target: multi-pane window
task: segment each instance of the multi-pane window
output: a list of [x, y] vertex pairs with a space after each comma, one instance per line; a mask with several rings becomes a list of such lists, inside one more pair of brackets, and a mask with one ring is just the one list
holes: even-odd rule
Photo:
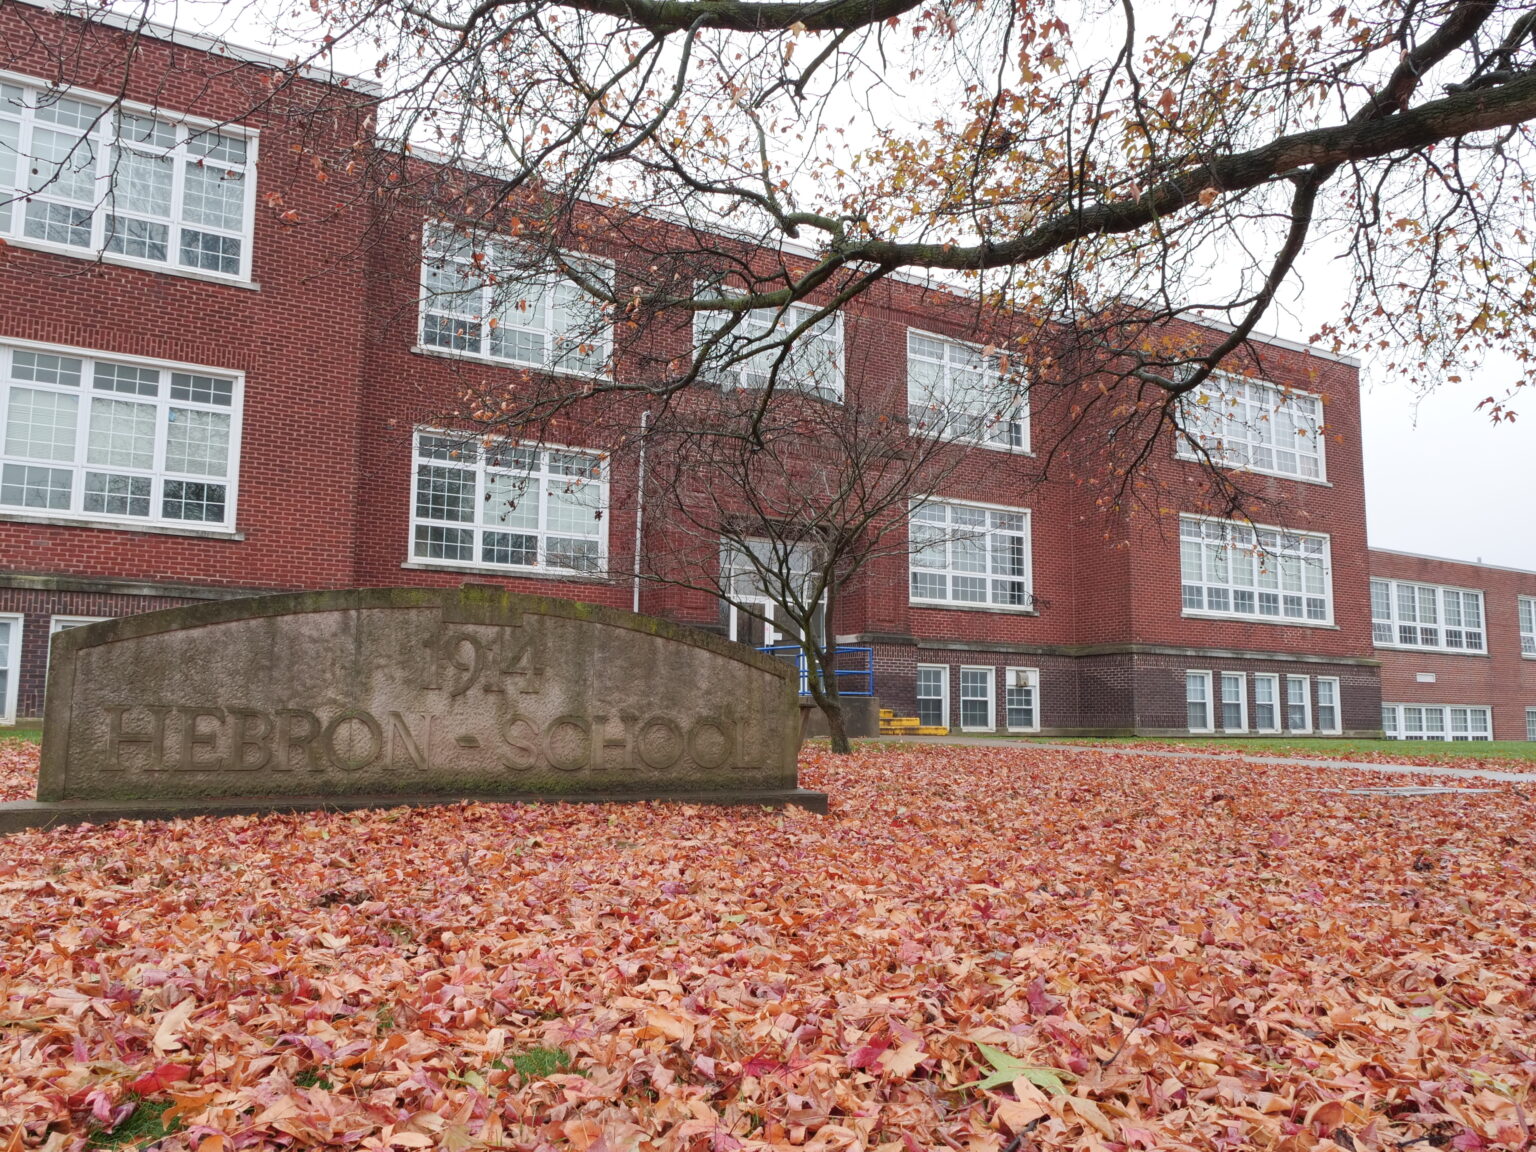
[[1321, 480], [1324, 475], [1323, 409], [1321, 399], [1315, 395], [1224, 374], [1215, 374], [1185, 399], [1185, 440], [1181, 441], [1181, 454], [1192, 458], [1207, 453], [1215, 463], [1286, 476]]
[[1183, 611], [1187, 613], [1320, 623], [1331, 622], [1331, 580], [1328, 536], [1254, 527], [1239, 523], [1185, 516], [1180, 520]]
[[1231, 732], [1247, 731], [1246, 676], [1241, 673], [1222, 673], [1220, 679], [1222, 729]]
[[1279, 711], [1279, 677], [1274, 674], [1254, 674], [1254, 718], [1255, 728], [1259, 733], [1281, 731]]
[[1462, 742], [1492, 740], [1491, 709], [1484, 706], [1453, 706], [1383, 703], [1382, 719], [1384, 734], [1391, 739]]
[[1004, 704], [1006, 728], [1016, 731], [1035, 731], [1040, 727], [1038, 704], [1039, 673], [1037, 669], [1009, 667], [1005, 671], [1005, 685]]
[[[842, 316], [839, 311], [817, 318], [822, 309], [814, 304], [794, 303], [781, 308], [753, 309], [740, 313], [701, 311], [694, 313], [694, 333], [697, 346], [704, 351], [704, 363], [708, 378], [729, 387], [764, 388], [771, 382], [779, 386], [839, 401], [844, 393], [844, 349]], [[706, 298], [719, 298], [719, 292]]]
[[612, 288], [612, 267], [589, 257], [566, 256], [569, 272], [507, 241], [483, 238], [478, 241], [428, 229], [425, 235], [422, 270], [421, 339], [424, 346], [524, 366], [596, 375], [607, 373], [612, 351], [611, 323], [605, 303], [581, 284], [603, 291]]
[[23, 617], [19, 614], [0, 615], [0, 724], [10, 725], [15, 722], [20, 667], [21, 639]]
[[1536, 741], [1536, 708], [1527, 708], [1525, 712], [1526, 728], [1526, 739], [1530, 741]]
[[410, 552], [415, 561], [481, 568], [515, 568], [590, 575], [601, 573], [605, 567], [607, 480], [605, 460], [597, 453], [482, 440], [470, 434], [417, 430]]
[[1310, 689], [1309, 676], [1286, 676], [1286, 726], [1288, 731], [1299, 733], [1311, 732], [1312, 728]]
[[1211, 732], [1214, 728], [1211, 709], [1212, 679], [1211, 673], [1207, 671], [1188, 671], [1186, 675], [1186, 702], [1187, 726], [1190, 732]]
[[912, 510], [911, 518], [910, 597], [913, 602], [959, 605], [976, 605], [1028, 609], [1031, 605], [1029, 511], [936, 501], [927, 501]]
[[998, 355], [987, 355], [980, 346], [908, 330], [907, 351], [909, 420], [914, 430], [942, 437], [973, 441], [987, 446], [1028, 451], [1028, 415], [1023, 390], [1016, 381], [1006, 380]]
[[232, 527], [239, 392], [235, 377], [31, 346], [0, 345], [0, 515], [12, 511], [110, 523]]
[[1373, 641], [1377, 646], [1443, 649], [1480, 653], [1486, 651], [1482, 592], [1382, 579], [1372, 579], [1370, 583], [1372, 614]]
[[948, 727], [948, 677], [949, 669], [947, 665], [917, 665], [916, 698], [918, 717], [923, 727]]
[[254, 139], [231, 129], [171, 119], [117, 105], [107, 96], [75, 92], [66, 95], [40, 85], [0, 79], [0, 234], [92, 253], [106, 253], [166, 267], [232, 277], [248, 277], [253, 211]]
[[1523, 656], [1536, 656], [1536, 597], [1520, 596], [1518, 600], [1518, 612], [1520, 643], [1520, 649]]
[[1332, 734], [1341, 732], [1341, 724], [1339, 704], [1340, 690], [1340, 680], [1335, 677], [1318, 677], [1316, 681], [1316, 713], [1317, 727], [1320, 732]]
[[960, 672], [960, 717], [962, 730], [991, 730], [995, 728], [994, 705], [994, 689], [995, 669], [990, 667], [961, 667]]

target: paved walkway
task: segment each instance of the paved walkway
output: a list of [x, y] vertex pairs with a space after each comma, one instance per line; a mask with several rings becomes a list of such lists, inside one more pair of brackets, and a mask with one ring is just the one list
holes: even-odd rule
[[1536, 783], [1536, 771], [1525, 772], [1480, 768], [1462, 768], [1253, 755], [1234, 750], [1220, 753], [1193, 751], [1187, 752], [1107, 744], [1076, 744], [975, 736], [883, 736], [875, 738], [885, 742], [899, 742], [1000, 747], [1031, 747], [1058, 750], [1089, 750], [1114, 754], [1176, 759], [1238, 760], [1267, 765], [1346, 768], [1385, 774], [1416, 775], [1493, 780], [1516, 783]]

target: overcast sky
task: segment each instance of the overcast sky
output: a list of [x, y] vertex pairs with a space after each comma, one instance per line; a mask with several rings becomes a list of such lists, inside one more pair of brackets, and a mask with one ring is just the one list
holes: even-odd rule
[[[1373, 366], [1370, 355], [1361, 353], [1361, 403], [1369, 541], [1373, 547], [1536, 570], [1536, 391], [1514, 400], [1518, 419], [1494, 424], [1476, 404], [1487, 396], [1505, 397], [1517, 373], [1493, 363], [1465, 376], [1460, 383], [1442, 385], [1421, 397]], [[1339, 309], [1328, 260], [1320, 253], [1301, 262], [1301, 278], [1291, 286], [1289, 304], [1263, 326], [1278, 335], [1301, 341]]]
[[1387, 381], [1365, 387], [1362, 397], [1368, 520], [1372, 546], [1536, 570], [1536, 394], [1518, 406], [1525, 418], [1493, 427], [1484, 413], [1474, 411], [1475, 402], [1497, 389], [1497, 373], [1484, 373], [1480, 389], [1472, 384], [1447, 386], [1419, 402]]
[[[1369, 356], [1361, 356], [1363, 432], [1369, 534], [1371, 546], [1536, 570], [1536, 393], [1514, 406], [1525, 418], [1495, 425], [1475, 406], [1485, 395], [1505, 396], [1511, 374], [1490, 369], [1468, 374], [1462, 383], [1442, 387], [1421, 398], [1374, 370]], [[1304, 261], [1304, 279], [1292, 287], [1287, 308], [1260, 326], [1289, 339], [1304, 340], [1327, 318], [1338, 315], [1337, 295], [1329, 290], [1340, 282], [1322, 255]], [[257, 5], [199, 3], [195, 0], [151, 0], [156, 19], [229, 36], [233, 42], [269, 48], [270, 28], [257, 23]], [[352, 60], [338, 59], [341, 68], [356, 67]]]

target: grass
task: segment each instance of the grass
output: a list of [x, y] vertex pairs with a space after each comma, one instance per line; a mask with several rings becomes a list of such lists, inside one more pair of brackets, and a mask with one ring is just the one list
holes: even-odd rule
[[543, 1047], [535, 1047], [512, 1056], [512, 1066], [517, 1072], [523, 1083], [546, 1078], [554, 1074], [569, 1071], [571, 1064], [571, 1056], [563, 1050]]
[[296, 1087], [304, 1088], [317, 1087], [327, 1091], [334, 1090], [334, 1083], [323, 1075], [321, 1070], [313, 1068], [301, 1069], [294, 1078], [293, 1082]]
[[41, 743], [42, 729], [29, 727], [0, 727], [0, 741], [14, 740], [32, 743]]
[[1450, 742], [1290, 737], [1175, 737], [1141, 738], [1131, 737], [1080, 738], [1020, 737], [1023, 742], [1035, 742], [1132, 746], [1141, 744], [1186, 746], [1192, 749], [1237, 749], [1253, 754], [1282, 756], [1295, 753], [1321, 753], [1342, 760], [1356, 759], [1375, 753], [1391, 756], [1435, 756], [1449, 758], [1466, 757], [1536, 761], [1536, 741]]
[[133, 1110], [118, 1126], [109, 1132], [98, 1131], [91, 1134], [86, 1143], [87, 1149], [107, 1149], [142, 1148], [159, 1141], [181, 1128], [180, 1120], [174, 1120], [168, 1128], [163, 1122], [163, 1115], [172, 1105], [172, 1100], [158, 1101], [138, 1101]]

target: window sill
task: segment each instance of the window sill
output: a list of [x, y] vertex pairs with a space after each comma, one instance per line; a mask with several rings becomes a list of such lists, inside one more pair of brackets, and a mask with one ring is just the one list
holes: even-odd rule
[[935, 440], [968, 448], [977, 448], [1012, 456], [1030, 458], [1036, 455], [1030, 447], [1016, 447], [963, 436], [946, 436], [936, 433], [928, 433], [926, 429], [918, 428], [912, 429], [909, 421], [909, 431], [913, 436], [931, 434]]
[[154, 524], [140, 524], [98, 520], [78, 519], [68, 517], [36, 515], [8, 510], [0, 510], [0, 522], [12, 522], [62, 527], [117, 531], [138, 534], [150, 534], [212, 539], [238, 542], [245, 540], [245, 535], [237, 529], [204, 529]]
[[[1449, 648], [1394, 644], [1386, 644], [1373, 641], [1373, 648], [1377, 649], [1433, 655], [1439, 655], [1488, 658], [1489, 654], [1486, 650], [1478, 651]], [[1536, 656], [1526, 656], [1525, 659], [1536, 659]]]
[[1197, 612], [1185, 609], [1181, 613], [1182, 618], [1193, 619], [1216, 620], [1241, 623], [1261, 624], [1271, 626], [1301, 627], [1325, 630], [1339, 630], [1339, 625], [1329, 622], [1308, 621], [1285, 618], [1277, 618], [1221, 613]]
[[599, 584], [610, 584], [611, 580], [607, 573], [592, 575], [567, 572], [555, 572], [547, 569], [533, 568], [501, 568], [416, 561], [407, 561], [400, 565], [401, 569], [455, 573], [467, 576], [491, 576], [506, 579], [530, 579], [578, 583]]
[[[1229, 472], [1246, 475], [1262, 476], [1316, 486], [1332, 488], [1333, 484], [1324, 478], [1313, 478], [1239, 465], [1225, 464], [1213, 457], [1212, 462], [1215, 466]], [[1176, 452], [1175, 458], [1180, 461], [1204, 466], [1207, 462], [1198, 456], [1185, 452]]]
[[942, 610], [999, 613], [1014, 615], [1039, 616], [1038, 610], [1032, 607], [1015, 607], [996, 605], [954, 603], [914, 599], [909, 598], [909, 606], [914, 607]]
[[248, 278], [231, 277], [113, 253], [88, 251], [66, 245], [55, 244], [23, 236], [6, 235], [3, 239], [5, 246], [57, 255], [93, 264], [130, 268], [183, 279], [259, 292], [262, 286]]
[[613, 381], [612, 375], [596, 374], [564, 368], [523, 363], [486, 356], [426, 346], [417, 343], [409, 350], [414, 354], [458, 362], [468, 362], [515, 371], [533, 372], [546, 375], [609, 383]]

